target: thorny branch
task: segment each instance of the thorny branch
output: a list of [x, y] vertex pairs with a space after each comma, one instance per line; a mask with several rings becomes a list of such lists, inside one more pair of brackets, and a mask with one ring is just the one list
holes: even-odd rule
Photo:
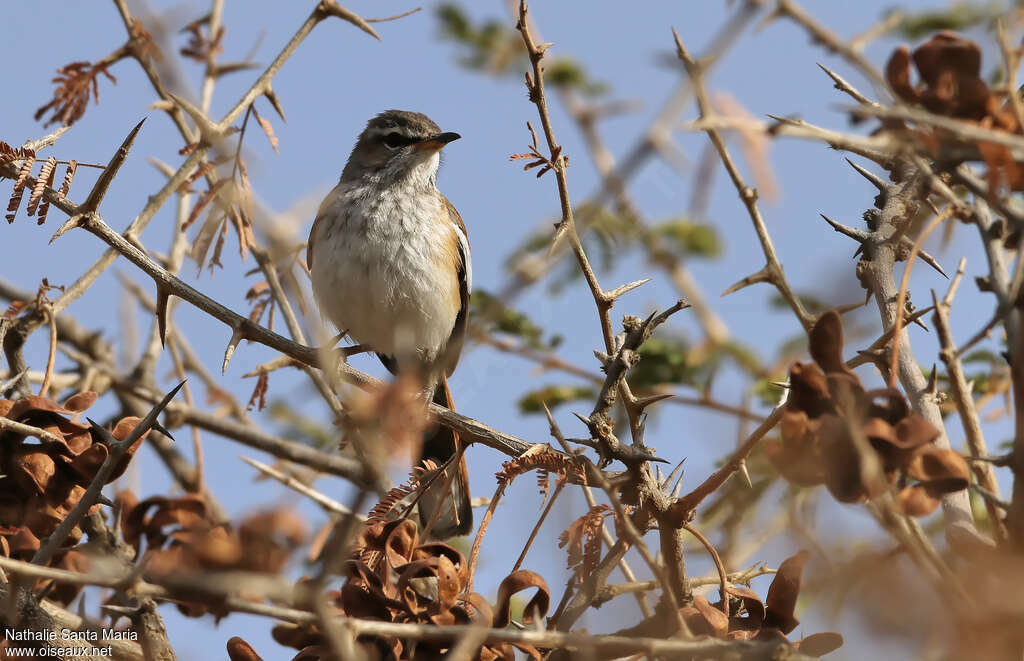
[[[283, 354], [272, 365], [296, 366], [308, 375], [336, 418], [346, 414], [337, 390], [341, 382], [376, 391], [382, 385], [328, 351], [309, 346], [289, 296], [302, 300], [297, 282], [236, 220], [242, 254], [251, 249], [266, 283], [266, 302], [286, 320], [288, 339], [210, 298], [178, 277], [186, 244], [191, 182], [203, 175], [213, 201], [224, 182], [211, 159], [244, 116], [234, 159], [237, 172], [246, 122], [262, 96], [284, 117], [272, 79], [317, 24], [335, 16], [380, 39], [368, 21], [330, 0], [321, 0], [281, 51], [219, 122], [209, 116], [216, 81], [223, 74], [250, 68], [250, 62], [222, 65], [216, 60], [223, 31], [223, 0], [212, 0], [210, 14], [192, 25], [205, 64], [198, 106], [166, 86], [141, 23], [130, 15], [125, 0], [114, 0], [128, 33], [128, 43], [93, 66], [96, 74], [120, 59], [136, 58], [190, 152], [122, 234], [110, 228], [99, 209], [141, 126], [135, 127], [107, 165], [84, 202], [77, 205], [49, 185], [46, 173], [20, 181], [70, 217], [53, 238], [80, 227], [107, 243], [108, 252], [51, 303], [38, 300], [0, 323], [0, 337], [9, 366], [4, 389], [27, 396], [30, 383], [41, 381], [40, 396], [58, 389], [57, 382], [115, 390], [126, 412], [144, 402], [157, 404], [124, 442], [92, 423], [110, 450], [77, 503], [35, 551], [32, 565], [0, 555], [0, 568], [16, 577], [2, 589], [27, 622], [52, 630], [74, 618], [43, 599], [59, 583], [108, 587], [132, 605], [108, 604], [109, 613], [127, 615], [151, 647], [122, 649], [126, 655], [173, 657], [163, 625], [153, 610], [158, 600], [188, 603], [183, 595], [212, 597], [224, 611], [252, 613], [318, 629], [326, 650], [346, 658], [358, 653], [359, 636], [449, 646], [455, 656], [502, 643], [597, 656], [633, 654], [711, 658], [799, 658], [800, 652], [773, 642], [742, 642], [693, 637], [709, 625], [713, 637], [733, 632], [735, 586], [768, 571], [764, 566], [730, 574], [713, 544], [689, 524], [698, 506], [743, 467], [757, 445], [783, 417], [784, 403], [762, 419], [746, 409], [703, 398], [695, 403], [761, 423], [720, 467], [681, 498], [649, 466], [658, 459], [645, 442], [646, 409], [664, 396], [633, 396], [628, 377], [656, 326], [687, 305], [682, 302], [646, 319], [626, 315], [623, 334], [615, 335], [610, 311], [615, 302], [646, 279], [605, 291], [583, 247], [567, 184], [568, 157], [556, 139], [546, 97], [544, 69], [551, 44], [538, 43], [524, 1], [519, 4], [517, 26], [530, 64], [525, 83], [540, 120], [547, 154], [534, 142], [531, 155], [556, 181], [561, 211], [551, 251], [568, 242], [596, 306], [605, 351], [596, 352], [605, 378], [521, 347], [510, 350], [601, 385], [586, 425], [590, 438], [571, 440], [597, 450], [601, 467], [620, 460], [628, 470], [609, 474], [573, 453], [549, 412], [552, 433], [566, 452], [543, 450], [564, 463], [588, 466], [587, 483], [601, 487], [614, 510], [617, 539], [601, 521], [593, 565], [583, 579], [570, 583], [546, 630], [513, 629], [484, 622], [454, 626], [350, 617], [336, 613], [324, 590], [330, 577], [340, 572], [362, 520], [359, 510], [369, 491], [384, 491], [385, 476], [365, 458], [318, 450], [263, 431], [230, 395], [224, 403], [232, 418], [199, 410], [189, 391], [185, 405], [156, 394], [154, 369], [166, 340], [178, 375], [197, 374], [211, 391], [218, 383], [194, 355], [183, 332], [171, 322], [172, 298], [185, 301], [230, 327], [223, 369], [242, 339], [260, 343]], [[679, 159], [669, 138], [669, 123], [694, 93], [701, 117], [687, 127], [707, 133], [751, 219], [767, 264], [725, 292], [759, 282], [773, 283], [806, 332], [818, 319], [789, 284], [757, 202], [757, 191], [746, 184], [720, 133], [727, 129], [814, 140], [867, 157], [893, 172], [892, 184], [855, 165], [880, 192], [867, 231], [826, 222], [861, 245], [857, 276], [876, 299], [884, 333], [845, 367], [871, 363], [903, 386], [914, 410], [939, 431], [935, 447], [949, 450], [937, 397], [936, 375], [927, 383], [913, 356], [906, 325], [931, 311], [952, 391], [996, 542], [1024, 540], [1024, 480], [1016, 479], [1011, 503], [1001, 502], [994, 463], [1024, 474], [1024, 348], [1018, 308], [1024, 273], [1020, 256], [1011, 275], [1007, 235], [1024, 223], [1020, 212], [991, 178], [983, 182], [963, 161], [982, 160], [983, 147], [1004, 147], [1011, 161], [1024, 158], [1021, 135], [906, 105], [890, 106], [869, 99], [836, 73], [822, 66], [838, 88], [860, 104], [850, 115], [945, 132], [947, 153], [935, 160], [920, 132], [881, 130], [869, 136], [827, 129], [785, 117], [762, 123], [714, 114], [704, 76], [717, 58], [692, 58], [676, 33], [676, 51], [688, 74], [636, 149], [616, 166], [594, 130], [595, 108], [582, 108], [570, 94], [561, 97], [582, 130], [601, 175], [600, 205], [610, 197], [626, 212], [633, 207], [625, 182], [651, 154]], [[349, 508], [278, 468], [246, 461], [340, 517], [323, 549], [321, 574], [303, 588], [251, 573], [209, 572], [141, 579], [144, 563], [116, 575], [48, 566], [80, 523], [111, 552], [125, 552], [125, 544], [99, 514], [83, 519], [92, 506], [108, 503], [100, 492], [121, 456], [149, 429], [169, 469], [191, 497], [204, 498], [218, 523], [228, 522], [201, 484], [201, 447], [197, 439], [195, 468], [169, 448], [160, 450], [158, 414], [166, 408], [168, 427], [188, 425], [230, 438], [284, 460], [348, 479], [360, 488]], [[941, 272], [937, 260], [919, 249], [929, 229], [914, 240], [907, 233], [917, 205], [942, 197], [947, 213], [978, 227], [991, 269], [985, 284], [999, 303], [990, 323], [958, 349], [950, 329], [951, 300], [964, 274], [963, 261], [942, 301], [933, 293], [933, 307], [913, 313], [902, 306], [910, 265], [897, 292], [894, 263], [917, 255]], [[90, 337], [64, 312], [119, 255], [154, 280], [156, 295], [151, 301], [134, 284], [132, 292], [156, 316], [138, 363], [128, 376], [116, 369], [109, 347]], [[1001, 325], [1005, 329], [1015, 422], [1014, 453], [997, 462], [989, 456], [962, 354]], [[882, 497], [869, 502], [869, 510], [946, 594], [971, 605], [974, 598], [919, 525]], [[898, 24], [896, 14], [847, 43], [791, 0], [778, 0], [769, 19], [787, 17], [859, 70], [882, 92], [887, 82], [863, 54], [864, 44]], [[623, 593], [637, 593], [645, 618], [638, 627], [664, 625], [657, 635], [597, 636], [569, 631], [587, 609]], [[642, 242], [653, 263], [665, 269], [681, 292], [694, 291], [699, 321], [711, 345], [726, 342], [729, 330], [702, 299], [685, 266], [652, 240]], [[539, 447], [433, 404], [430, 413], [464, 438], [521, 459]], [[957, 551], [990, 545], [975, 527], [965, 491], [943, 492], [947, 538]], [[167, 259], [155, 259], [140, 241], [140, 233], [173, 193], [178, 195], [177, 229]], [[693, 532], [713, 557], [719, 575], [711, 579], [687, 579], [682, 546], [682, 530]], [[50, 356], [43, 376], [29, 371], [23, 353], [29, 334], [46, 322], [51, 330]], [[65, 440], [50, 429], [0, 416], [0, 432], [60, 445]], [[719, 55], [763, 3], [746, 1], [709, 49]], [[717, 582], [723, 600], [711, 616], [693, 587]], [[656, 581], [637, 581], [624, 558], [630, 548], [638, 552]], [[1014, 75], [1020, 57], [999, 24], [1005, 68]], [[627, 446], [616, 437], [617, 405], [624, 410], [633, 444]], [[58, 349], [78, 364], [79, 373], [54, 373]], [[650, 613], [642, 593], [662, 588], [660, 604]], [[554, 502], [553, 496], [516, 565], [517, 570]], [[655, 557], [643, 536], [656, 529], [661, 557]], [[3, 160], [0, 173], [18, 179], [17, 160]], [[623, 568], [627, 584], [606, 585], [615, 566]], [[25, 579], [50, 581], [39, 596], [27, 589]], [[1020, 122], [1022, 104], [1012, 88], [1009, 106]], [[650, 234], [639, 214], [632, 213], [634, 231]], [[0, 295], [12, 301], [20, 295], [0, 282]], [[966, 202], [950, 182], [964, 186], [975, 198]], [[780, 586], [794, 577], [780, 566]], [[782, 598], [768, 591], [769, 610]], [[714, 629], [715, 618], [725, 617], [724, 629]], [[584, 483], [592, 510], [597, 504]]]

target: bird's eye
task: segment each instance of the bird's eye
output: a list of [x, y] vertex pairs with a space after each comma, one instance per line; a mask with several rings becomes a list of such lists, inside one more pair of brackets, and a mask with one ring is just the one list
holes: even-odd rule
[[396, 149], [408, 143], [408, 139], [404, 136], [396, 132], [392, 132], [383, 137], [383, 141], [386, 146], [391, 149]]

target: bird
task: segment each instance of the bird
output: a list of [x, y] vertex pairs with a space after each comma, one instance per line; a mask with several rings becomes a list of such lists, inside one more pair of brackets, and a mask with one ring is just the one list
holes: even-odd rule
[[[444, 131], [424, 113], [389, 109], [371, 118], [358, 138], [336, 186], [321, 203], [307, 242], [307, 259], [314, 295], [323, 316], [362, 347], [374, 352], [393, 375], [413, 374], [423, 382], [425, 394], [438, 404], [454, 410], [447, 380], [457, 365], [466, 334], [472, 281], [471, 256], [467, 232], [459, 212], [435, 186], [442, 148], [461, 137], [458, 133]], [[421, 526], [426, 529], [433, 518], [432, 536], [441, 539], [468, 534], [473, 527], [466, 459], [462, 453], [457, 466], [450, 466], [425, 487], [418, 504]], [[435, 425], [426, 432], [419, 461], [431, 460], [440, 468], [460, 452], [460, 439], [454, 431]], [[433, 475], [421, 476], [419, 483], [424, 485]]]

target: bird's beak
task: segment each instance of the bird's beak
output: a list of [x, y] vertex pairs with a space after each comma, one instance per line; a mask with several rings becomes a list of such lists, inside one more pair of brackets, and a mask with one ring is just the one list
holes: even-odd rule
[[413, 145], [416, 150], [429, 151], [438, 151], [447, 144], [462, 137], [458, 133], [450, 132], [443, 132], [425, 139]]

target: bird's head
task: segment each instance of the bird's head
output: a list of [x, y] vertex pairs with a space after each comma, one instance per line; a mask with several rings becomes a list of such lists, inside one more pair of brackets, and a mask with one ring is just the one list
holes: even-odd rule
[[360, 179], [369, 179], [386, 183], [411, 178], [433, 184], [440, 161], [439, 152], [447, 144], [461, 137], [458, 133], [442, 132], [438, 125], [423, 113], [388, 109], [371, 119], [359, 137], [342, 174], [341, 181], [354, 181]]

